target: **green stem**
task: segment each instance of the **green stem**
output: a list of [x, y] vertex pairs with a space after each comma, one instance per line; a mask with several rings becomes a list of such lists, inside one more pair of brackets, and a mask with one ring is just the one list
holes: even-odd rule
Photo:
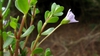
[[61, 24], [60, 24], [51, 32], [44, 38], [39, 42], [38, 46], [46, 40], [51, 34], [61, 26]]
[[5, 10], [2, 14], [3, 15], [5, 15], [9, 8], [11, 3], [11, 0], [9, 0], [7, 6]]
[[[35, 15], [36, 6], [34, 4], [33, 9], [34, 7], [31, 18], [30, 27], [32, 25], [34, 21]], [[24, 49], [26, 45], [30, 35], [28, 35], [25, 40], [25, 42], [23, 48]]]
[[21, 23], [18, 33], [16, 40], [16, 47], [15, 52], [15, 56], [18, 56], [18, 52], [20, 40], [21, 32], [22, 34], [22, 29], [23, 29], [26, 18], [26, 15], [24, 15], [22, 20]]

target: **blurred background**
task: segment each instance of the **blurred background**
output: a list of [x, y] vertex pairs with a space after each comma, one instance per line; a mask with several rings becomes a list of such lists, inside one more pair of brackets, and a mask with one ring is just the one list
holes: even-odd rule
[[[43, 22], [44, 20], [44, 13], [46, 10], [50, 10], [51, 4], [54, 2], [63, 6], [64, 6], [64, 15], [60, 17], [60, 19], [58, 23], [54, 24], [48, 24], [47, 28], [53, 26], [55, 27], [61, 20], [62, 19], [66, 16], [68, 10], [70, 7], [73, 13], [74, 13], [76, 17], [75, 18], [79, 21], [78, 23], [74, 23], [65, 25], [63, 25], [52, 34], [46, 41], [41, 44], [41, 47], [46, 48], [51, 48], [51, 50], [54, 56], [100, 56], [100, 0], [38, 0], [37, 7], [39, 8], [40, 12], [36, 17], [34, 24], [35, 26], [40, 18]], [[14, 17], [21, 16], [23, 15], [16, 9], [14, 4], [15, 0], [12, 0], [11, 9], [10, 15]], [[30, 37], [29, 42], [28, 41], [27, 46], [30, 46], [30, 42], [34, 40], [36, 36], [37, 32], [36, 28], [35, 30], [36, 31], [32, 33]], [[6, 6], [7, 2], [7, 0], [5, 0], [4, 6]], [[9, 21], [9, 16], [8, 19]], [[28, 21], [30, 21], [29, 19]]]

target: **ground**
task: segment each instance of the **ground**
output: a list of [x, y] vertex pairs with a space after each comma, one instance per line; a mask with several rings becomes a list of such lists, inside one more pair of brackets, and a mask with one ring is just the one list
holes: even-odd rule
[[100, 31], [99, 27], [100, 29], [100, 24], [98, 23], [92, 23], [94, 22], [90, 23], [89, 22], [87, 23], [82, 23], [78, 22], [80, 23], [75, 23], [64, 25], [63, 25], [58, 29], [46, 40], [44, 40], [46, 41], [42, 43], [41, 46], [42, 47], [45, 49], [46, 48], [51, 48], [51, 50], [54, 56], [99, 56], [100, 54]]

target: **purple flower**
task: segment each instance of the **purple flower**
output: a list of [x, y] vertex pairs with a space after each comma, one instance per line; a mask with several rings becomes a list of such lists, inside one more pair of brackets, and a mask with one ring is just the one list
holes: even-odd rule
[[69, 9], [65, 18], [65, 19], [69, 20], [69, 23], [80, 22], [75, 19], [75, 15], [72, 13], [71, 9]]

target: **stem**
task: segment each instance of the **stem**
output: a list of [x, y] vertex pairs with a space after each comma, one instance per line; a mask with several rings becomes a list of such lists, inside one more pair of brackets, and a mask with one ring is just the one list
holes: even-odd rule
[[[33, 9], [34, 7], [31, 18], [30, 27], [32, 25], [34, 21], [35, 15], [36, 6], [34, 4]], [[24, 49], [26, 45], [30, 35], [28, 35], [25, 40], [25, 42], [23, 48]]]
[[3, 29], [2, 18], [3, 18], [1, 14], [1, 9], [0, 11], [0, 56], [3, 56], [3, 37], [2, 33]]
[[52, 13], [47, 19], [43, 25], [40, 32], [37, 36], [33, 46], [32, 49], [31, 54], [34, 56], [32, 53], [32, 51], [34, 51], [37, 46], [37, 44], [40, 38], [41, 34], [42, 33], [44, 29], [47, 24], [48, 20], [52, 17]]
[[18, 34], [16, 38], [16, 47], [15, 52], [15, 56], [18, 56], [18, 52], [20, 40], [20, 38], [22, 31], [25, 21], [26, 17], [26, 15], [24, 15], [21, 23], [20, 28], [18, 32]]
[[38, 46], [46, 40], [51, 34], [61, 26], [61, 24], [60, 24], [51, 32], [44, 38], [39, 42]]

